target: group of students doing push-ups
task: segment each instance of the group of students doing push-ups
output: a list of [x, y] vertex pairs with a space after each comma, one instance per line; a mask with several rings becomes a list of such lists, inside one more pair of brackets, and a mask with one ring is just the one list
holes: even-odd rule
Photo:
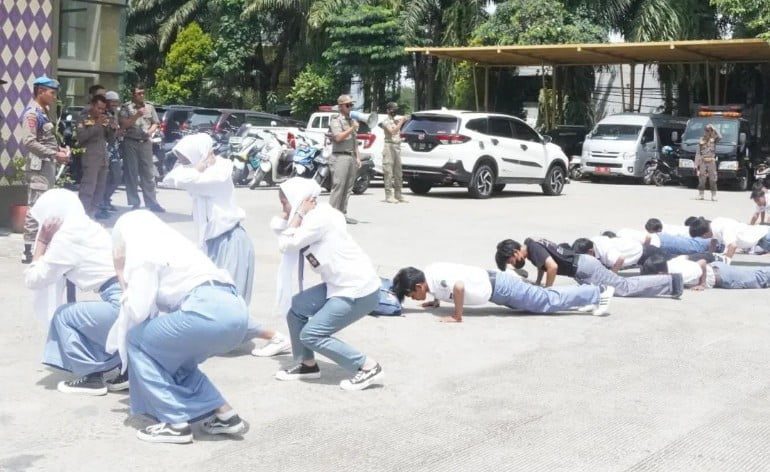
[[[266, 341], [251, 353], [263, 357], [292, 352], [297, 364], [274, 374], [277, 380], [317, 379], [322, 375], [314, 355], [321, 354], [352, 373], [339, 384], [343, 390], [361, 390], [383, 381], [384, 371], [376, 360], [333, 335], [376, 310], [381, 302], [382, 284], [369, 258], [348, 233], [344, 215], [319, 199], [321, 188], [313, 179], [291, 178], [279, 186], [280, 214], [270, 221], [282, 256], [277, 278], [276, 309], [286, 315], [289, 337], [261, 325], [248, 314], [255, 267], [253, 243], [241, 224], [246, 214], [235, 202], [231, 161], [213, 156], [211, 138], [203, 133], [186, 136], [173, 148], [180, 164], [165, 176], [165, 185], [186, 190], [192, 198], [192, 212], [199, 240], [192, 242], [148, 211], [134, 210], [117, 219], [111, 233], [88, 217], [76, 194], [62, 189], [48, 190], [30, 209], [30, 216], [40, 224], [32, 263], [25, 272], [25, 284], [34, 291], [33, 309], [49, 328], [42, 363], [72, 373], [76, 378], [58, 383], [60, 392], [94, 395], [129, 389], [131, 413], [145, 415], [157, 422], [137, 431], [137, 438], [150, 442], [185, 443], [193, 442], [191, 423], [201, 421], [203, 433], [241, 435], [246, 424], [199, 368], [206, 359], [232, 351], [250, 339]], [[640, 235], [628, 230], [563, 246], [541, 239], [499, 242], [495, 256], [498, 272], [447, 263], [434, 263], [422, 271], [408, 266], [393, 277], [390, 292], [401, 301], [407, 296], [419, 301], [434, 296], [425, 306], [437, 306], [439, 300], [455, 304], [455, 312], [447, 321], [461, 322], [464, 306], [492, 303], [520, 310], [542, 313], [576, 309], [599, 315], [607, 314], [612, 296], [680, 296], [684, 287], [766, 288], [768, 271], [734, 268], [713, 258], [724, 246], [729, 257], [755, 235], [727, 221], [694, 219], [686, 236], [674, 234], [658, 222]], [[65, 302], [65, 284], [67, 280], [81, 291], [98, 293], [100, 301]], [[539, 270], [534, 284], [506, 266], [521, 269], [527, 259]], [[321, 278], [320, 285], [304, 288], [304, 272], [307, 266]], [[575, 278], [578, 286], [552, 287], [557, 274]], [[621, 277], [617, 271], [638, 264], [647, 275]], [[770, 237], [756, 233], [752, 246], [770, 247]], [[684, 256], [693, 266], [679, 262], [677, 256]], [[694, 282], [695, 266], [701, 271]], [[117, 370], [117, 377], [104, 375]]]

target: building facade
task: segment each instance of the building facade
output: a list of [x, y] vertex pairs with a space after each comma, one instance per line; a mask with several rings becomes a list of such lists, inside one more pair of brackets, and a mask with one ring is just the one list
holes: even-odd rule
[[8, 184], [13, 175], [11, 159], [25, 153], [20, 144], [20, 119], [24, 109], [32, 100], [31, 80], [45, 73], [61, 82], [59, 97], [62, 106], [84, 105], [87, 98], [87, 90], [92, 84], [99, 83], [112, 90], [118, 90], [124, 69], [124, 61], [121, 53], [125, 30], [127, 0], [1, 0], [0, 5], [0, 79], [8, 82], [0, 85], [0, 184]]

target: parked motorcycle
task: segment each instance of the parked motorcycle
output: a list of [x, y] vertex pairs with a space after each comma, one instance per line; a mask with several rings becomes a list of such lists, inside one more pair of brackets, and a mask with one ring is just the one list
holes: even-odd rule
[[754, 178], [754, 182], [761, 182], [765, 188], [770, 188], [770, 157], [766, 157], [764, 161], [760, 163], [755, 167]]
[[[371, 181], [374, 176], [374, 163], [370, 156], [367, 156], [362, 159], [362, 163], [353, 186], [352, 193], [356, 195], [362, 194], [368, 190]], [[317, 169], [314, 178], [319, 185], [327, 191], [331, 191], [332, 183], [331, 172], [329, 166], [328, 159], [319, 152], [315, 159]]]
[[657, 186], [662, 186], [671, 182], [675, 182], [679, 180], [677, 166], [672, 165], [670, 161], [676, 157], [672, 146], [664, 146], [661, 151], [661, 157], [655, 156], [645, 166], [643, 177], [644, 184], [654, 184]]
[[233, 162], [232, 180], [235, 185], [244, 185], [250, 182], [250, 180], [259, 167], [260, 163], [259, 153], [265, 143], [266, 137], [257, 130], [247, 129], [240, 135], [229, 138], [228, 148], [224, 151]]
[[254, 175], [249, 183], [249, 189], [255, 189], [264, 181], [270, 186], [276, 185], [285, 181], [293, 175], [293, 150], [273, 133], [264, 129], [266, 138], [265, 143], [259, 151], [256, 156], [259, 160], [258, 166], [255, 170]]
[[570, 157], [569, 166], [569, 177], [573, 180], [579, 180], [583, 177], [581, 166], [581, 155], [574, 155]]

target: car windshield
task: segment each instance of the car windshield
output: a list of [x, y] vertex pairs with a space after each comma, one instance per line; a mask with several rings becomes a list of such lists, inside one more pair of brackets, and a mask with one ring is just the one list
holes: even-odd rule
[[717, 129], [722, 137], [720, 144], [736, 144], [738, 141], [739, 120], [721, 120], [710, 118], [696, 118], [689, 121], [686, 129], [683, 135], [682, 142], [685, 144], [697, 144], [703, 135], [706, 124], [711, 124]]
[[206, 111], [196, 110], [189, 119], [190, 125], [192, 127], [212, 127], [217, 121], [221, 114], [221, 112], [215, 111]]
[[406, 125], [404, 132], [409, 133], [416, 133], [421, 132], [429, 134], [451, 134], [457, 132], [459, 121], [457, 118], [450, 116], [413, 115], [411, 119]]
[[620, 141], [635, 141], [638, 137], [642, 127], [635, 125], [607, 124], [598, 124], [591, 134], [591, 139], [611, 140]]

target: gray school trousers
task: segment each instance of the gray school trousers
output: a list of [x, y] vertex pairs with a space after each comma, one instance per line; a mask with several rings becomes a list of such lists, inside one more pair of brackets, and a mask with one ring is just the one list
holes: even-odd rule
[[[654, 297], [662, 295], [671, 295], [680, 296], [682, 291], [681, 274], [667, 275], [649, 275], [629, 277], [623, 277], [606, 268], [600, 261], [589, 255], [583, 254], [578, 256], [575, 263], [576, 267], [575, 280], [581, 284], [590, 284], [600, 286], [611, 286], [615, 288], [615, 296], [626, 297]], [[679, 284], [675, 284], [673, 279], [677, 277], [681, 280]]]

